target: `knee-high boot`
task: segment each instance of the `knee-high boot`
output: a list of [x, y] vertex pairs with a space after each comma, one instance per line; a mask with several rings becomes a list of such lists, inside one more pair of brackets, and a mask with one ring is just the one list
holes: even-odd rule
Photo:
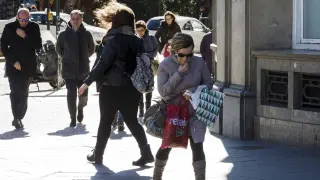
[[206, 161], [204, 160], [199, 161], [193, 162], [193, 166], [195, 175], [195, 179], [198, 180], [205, 180], [206, 172]]
[[153, 176], [153, 180], [162, 180], [162, 178], [163, 172], [167, 162], [167, 160], [162, 160], [156, 159], [155, 164]]

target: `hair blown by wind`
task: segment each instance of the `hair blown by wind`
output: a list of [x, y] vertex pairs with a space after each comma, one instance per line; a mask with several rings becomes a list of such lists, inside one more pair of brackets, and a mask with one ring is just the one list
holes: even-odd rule
[[102, 27], [106, 28], [108, 23], [113, 22], [113, 18], [121, 11], [126, 11], [131, 14], [133, 14], [133, 18], [134, 16], [134, 14], [132, 10], [124, 4], [120, 3], [119, 3], [115, 0], [111, 0], [109, 3], [101, 8], [96, 10], [94, 13], [95, 16], [98, 21], [98, 25], [101, 27]]

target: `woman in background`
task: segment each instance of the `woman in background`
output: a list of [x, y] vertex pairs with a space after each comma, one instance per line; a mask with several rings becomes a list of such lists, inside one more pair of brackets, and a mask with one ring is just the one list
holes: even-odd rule
[[181, 29], [177, 22], [176, 23], [176, 18], [175, 14], [170, 11], [167, 11], [164, 15], [165, 20], [161, 22], [160, 27], [157, 31], [155, 35], [156, 38], [160, 47], [160, 49], [159, 47], [160, 54], [162, 50], [165, 58], [169, 56], [170, 54], [170, 53], [167, 48], [168, 48], [168, 43], [171, 38], [178, 32], [181, 32]]

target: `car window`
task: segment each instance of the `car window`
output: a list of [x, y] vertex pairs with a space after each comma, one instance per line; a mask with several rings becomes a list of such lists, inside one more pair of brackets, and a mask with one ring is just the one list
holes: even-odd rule
[[187, 30], [192, 31], [193, 30], [192, 25], [190, 21], [189, 21], [183, 26], [183, 30]]
[[205, 29], [201, 23], [197, 21], [193, 20], [191, 22], [193, 30], [196, 31], [204, 31]]
[[[37, 23], [42, 25], [46, 25], [47, 23], [47, 15], [45, 14], [30, 14], [30, 20]], [[56, 16], [53, 16], [52, 20], [50, 20], [50, 25], [56, 25]]]
[[160, 26], [160, 24], [163, 19], [152, 19], [148, 21], [147, 24], [147, 29], [152, 30], [158, 30], [158, 29]]

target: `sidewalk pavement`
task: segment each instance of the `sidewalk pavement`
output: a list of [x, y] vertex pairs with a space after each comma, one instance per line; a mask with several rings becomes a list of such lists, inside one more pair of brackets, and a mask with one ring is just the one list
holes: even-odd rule
[[[88, 105], [85, 110], [85, 118], [83, 124], [78, 124], [76, 128], [68, 128], [69, 122], [68, 112], [66, 104], [66, 88], [59, 91], [52, 91], [46, 83], [40, 83], [40, 93], [33, 84], [30, 89], [29, 108], [24, 121], [25, 129], [17, 131], [11, 126], [12, 118], [9, 97], [5, 92], [0, 98], [0, 180], [7, 180], [128, 180], [152, 180], [153, 164], [144, 168], [135, 167], [131, 165], [132, 161], [139, 158], [139, 150], [135, 141], [128, 129], [121, 133], [114, 131], [111, 136], [104, 155], [104, 166], [95, 166], [87, 162], [86, 155], [94, 148], [99, 118], [98, 96], [95, 91], [95, 87], [91, 87]], [[207, 180], [317, 180], [320, 176], [320, 154], [314, 150], [310, 150], [287, 147], [255, 141], [244, 141], [234, 140], [207, 133], [204, 146], [207, 163]], [[173, 180], [177, 179], [188, 180], [194, 180], [193, 169], [191, 164], [192, 158], [190, 147], [186, 150], [182, 149], [173, 150], [164, 173], [164, 180]], [[147, 136], [154, 154], [162, 142], [159, 139]], [[0, 73], [0, 81], [2, 77]]]

